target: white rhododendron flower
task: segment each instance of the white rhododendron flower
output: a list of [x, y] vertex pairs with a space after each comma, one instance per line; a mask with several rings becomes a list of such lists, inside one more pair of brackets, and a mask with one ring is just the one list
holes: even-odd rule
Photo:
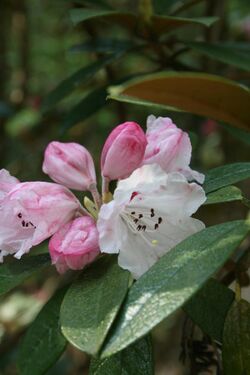
[[97, 225], [99, 236], [100, 251], [106, 253], [119, 253], [118, 262], [121, 267], [130, 271], [135, 279], [139, 278], [145, 272], [162, 256], [181, 241], [204, 228], [204, 224], [200, 221], [191, 217], [206, 200], [205, 192], [201, 186], [195, 183], [189, 183], [183, 175], [177, 172], [166, 174], [158, 164], [144, 166], [134, 171], [129, 178], [119, 181], [114, 194], [114, 200], [101, 206]]

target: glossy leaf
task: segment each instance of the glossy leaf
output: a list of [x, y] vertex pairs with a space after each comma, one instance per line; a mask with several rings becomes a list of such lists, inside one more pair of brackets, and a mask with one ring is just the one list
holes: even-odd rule
[[211, 44], [213, 43], [199, 42], [184, 42], [187, 46], [209, 57], [227, 64], [235, 66], [246, 71], [250, 71], [250, 56], [249, 51], [245, 51], [241, 49], [237, 49], [237, 44], [233, 47], [227, 45], [223, 43], [217, 43]]
[[104, 341], [112, 323], [116, 316], [122, 302], [127, 292], [129, 279], [129, 272], [122, 270], [117, 264], [116, 258], [104, 257], [84, 271], [82, 275], [69, 289], [64, 299], [61, 310], [61, 317], [62, 331], [66, 338], [76, 347], [92, 355], [96, 355]]
[[170, 110], [180, 110], [204, 116], [228, 123], [237, 127], [250, 130], [250, 91], [245, 87], [227, 79], [218, 76], [201, 73], [165, 72], [167, 73], [158, 73], [130, 81], [125, 84], [118, 86], [110, 87], [110, 98], [126, 102], [150, 106], [155, 105]]
[[108, 358], [102, 359], [92, 359], [90, 367], [90, 375], [145, 375], [154, 375], [154, 369], [152, 347], [151, 338], [148, 336], [137, 341], [133, 344], [122, 351]]
[[213, 339], [217, 341], [222, 342], [223, 329], [225, 321], [226, 316], [233, 302], [234, 298], [234, 292], [216, 280], [211, 278], [184, 306], [184, 310], [195, 323], [201, 328], [203, 332], [207, 334]]
[[229, 164], [215, 168], [210, 170], [206, 175], [205, 181], [203, 186], [207, 194], [208, 193], [212, 192], [221, 188], [246, 179], [250, 178], [250, 162], [244, 163], [237, 163]]
[[207, 228], [185, 240], [165, 255], [147, 272], [132, 286], [114, 326], [108, 338], [101, 354], [103, 358], [111, 355], [123, 349], [133, 342], [149, 332], [153, 328], [164, 319], [168, 317], [185, 303], [224, 263], [245, 237], [250, 229], [250, 223], [242, 221], [234, 221]]
[[43, 375], [57, 360], [65, 349], [67, 342], [61, 333], [59, 321], [60, 310], [60, 306], [65, 293], [65, 289], [61, 289], [55, 294], [43, 308], [29, 328], [22, 341], [20, 347], [18, 359], [18, 366], [22, 375]]
[[82, 68], [68, 78], [63, 81], [52, 91], [48, 94], [43, 103], [42, 108], [44, 112], [49, 110], [52, 108], [60, 101], [81, 85], [86, 83], [101, 69], [107, 64], [114, 60], [116, 56], [112, 56], [103, 58]]
[[85, 120], [92, 115], [102, 108], [106, 103], [106, 99], [107, 95], [106, 88], [97, 88], [86, 95], [77, 105], [73, 107], [65, 117], [64, 121], [62, 125], [62, 130], [65, 131], [80, 122]]
[[241, 200], [243, 199], [242, 193], [240, 189], [234, 186], [227, 186], [212, 192], [207, 195], [207, 199], [205, 203], [204, 202], [205, 205], [212, 204], [227, 202]]
[[[145, 27], [142, 23], [142, 21], [136, 14], [127, 12], [113, 11], [105, 10], [83, 9], [81, 8], [79, 9], [76, 8], [71, 10], [70, 14], [72, 22], [75, 24], [89, 20], [95, 20], [98, 22], [103, 21], [110, 25], [111, 23], [115, 23], [127, 28], [130, 30], [139, 30]], [[216, 17], [185, 18], [175, 17], [169, 17], [165, 16], [153, 15], [151, 19], [150, 29], [157, 34], [163, 34], [171, 31], [178, 28], [188, 25], [195, 25], [195, 24], [204, 26], [209, 27], [218, 20]]]
[[30, 276], [34, 274], [43, 268], [51, 264], [50, 256], [47, 254], [43, 254], [35, 256], [27, 256], [23, 257], [21, 261], [16, 259], [8, 263], [6, 262], [0, 266], [0, 295], [7, 292], [15, 287], [20, 284]]
[[224, 329], [223, 340], [222, 352], [223, 360], [223, 364], [226, 375], [246, 375], [250, 374], [250, 304], [244, 300], [235, 301], [230, 309], [226, 318]]

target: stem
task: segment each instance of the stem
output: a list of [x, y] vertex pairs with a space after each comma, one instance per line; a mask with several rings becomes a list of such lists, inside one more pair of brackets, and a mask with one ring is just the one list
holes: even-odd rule
[[239, 282], [236, 278], [235, 291], [235, 298], [238, 303], [241, 299], [241, 287]]
[[109, 201], [110, 192], [109, 191], [109, 186], [110, 180], [106, 177], [102, 176], [102, 197], [103, 203], [108, 203]]
[[100, 209], [102, 203], [100, 194], [99, 193], [99, 192], [95, 183], [94, 183], [90, 185], [89, 190], [91, 193], [94, 200], [94, 202], [98, 210]]

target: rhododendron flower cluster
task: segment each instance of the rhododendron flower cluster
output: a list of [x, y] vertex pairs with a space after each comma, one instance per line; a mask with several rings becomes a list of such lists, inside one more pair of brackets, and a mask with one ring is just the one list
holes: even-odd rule
[[[204, 228], [204, 223], [191, 217], [206, 200], [204, 190], [200, 185], [204, 180], [204, 176], [190, 168], [192, 148], [188, 134], [180, 129], [168, 118], [148, 116], [146, 134], [136, 122], [126, 122], [118, 126], [111, 132], [104, 145], [101, 156], [102, 194], [98, 192], [94, 162], [87, 149], [76, 143], [51, 142], [46, 148], [42, 170], [55, 182], [20, 182], [4, 169], [0, 171], [0, 261], [5, 255], [13, 254], [18, 259], [34, 246], [49, 238], [49, 250], [52, 262], [61, 274], [68, 269], [79, 270], [91, 262], [101, 253], [118, 253], [118, 262], [121, 267], [130, 271], [135, 279], [145, 272], [163, 255], [188, 236]], [[70, 190], [90, 191], [93, 197], [93, 202], [86, 198], [84, 208]], [[117, 186], [112, 195], [109, 189], [109, 182], [117, 179]]]

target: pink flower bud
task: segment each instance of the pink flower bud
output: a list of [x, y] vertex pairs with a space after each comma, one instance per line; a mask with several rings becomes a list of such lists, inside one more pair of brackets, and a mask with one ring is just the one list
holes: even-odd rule
[[156, 117], [152, 115], [147, 118], [147, 130], [146, 134], [148, 143], [146, 149], [143, 164], [158, 164], [166, 172], [180, 172], [185, 175], [188, 179], [192, 180], [194, 179], [201, 183], [204, 181], [204, 175], [192, 170], [189, 166], [191, 160], [192, 146], [188, 134], [177, 127], [170, 118]]
[[8, 192], [16, 186], [19, 182], [20, 181], [16, 178], [10, 175], [10, 174], [7, 170], [3, 169], [1, 169], [0, 172], [0, 201], [6, 196]]
[[19, 258], [25, 253], [29, 251], [31, 247], [40, 243], [52, 235], [63, 225], [75, 217], [77, 213], [81, 208], [79, 201], [76, 198], [66, 187], [54, 183], [40, 182], [27, 182], [18, 184], [9, 192], [1, 203], [0, 210], [0, 262], [3, 256], [15, 253], [15, 257]]
[[98, 233], [95, 222], [91, 217], [83, 216], [72, 221], [63, 226], [60, 230], [53, 235], [49, 242], [49, 249], [52, 261], [55, 265], [59, 273], [64, 273], [67, 269], [79, 270], [84, 268], [84, 266], [92, 262], [96, 258], [99, 253]]
[[147, 142], [145, 134], [139, 125], [134, 122], [126, 122], [116, 127], [112, 132], [111, 132], [106, 141], [103, 148], [101, 158], [101, 163], [102, 175], [110, 180], [123, 179], [129, 176], [135, 169], [139, 167], [142, 162]]
[[83, 191], [89, 190], [90, 185], [96, 184], [96, 178], [95, 169], [92, 157], [86, 148], [76, 143], [63, 143], [54, 141], [48, 145], [45, 151], [43, 166], [42, 168], [44, 173], [48, 174], [54, 181], [72, 189]]

